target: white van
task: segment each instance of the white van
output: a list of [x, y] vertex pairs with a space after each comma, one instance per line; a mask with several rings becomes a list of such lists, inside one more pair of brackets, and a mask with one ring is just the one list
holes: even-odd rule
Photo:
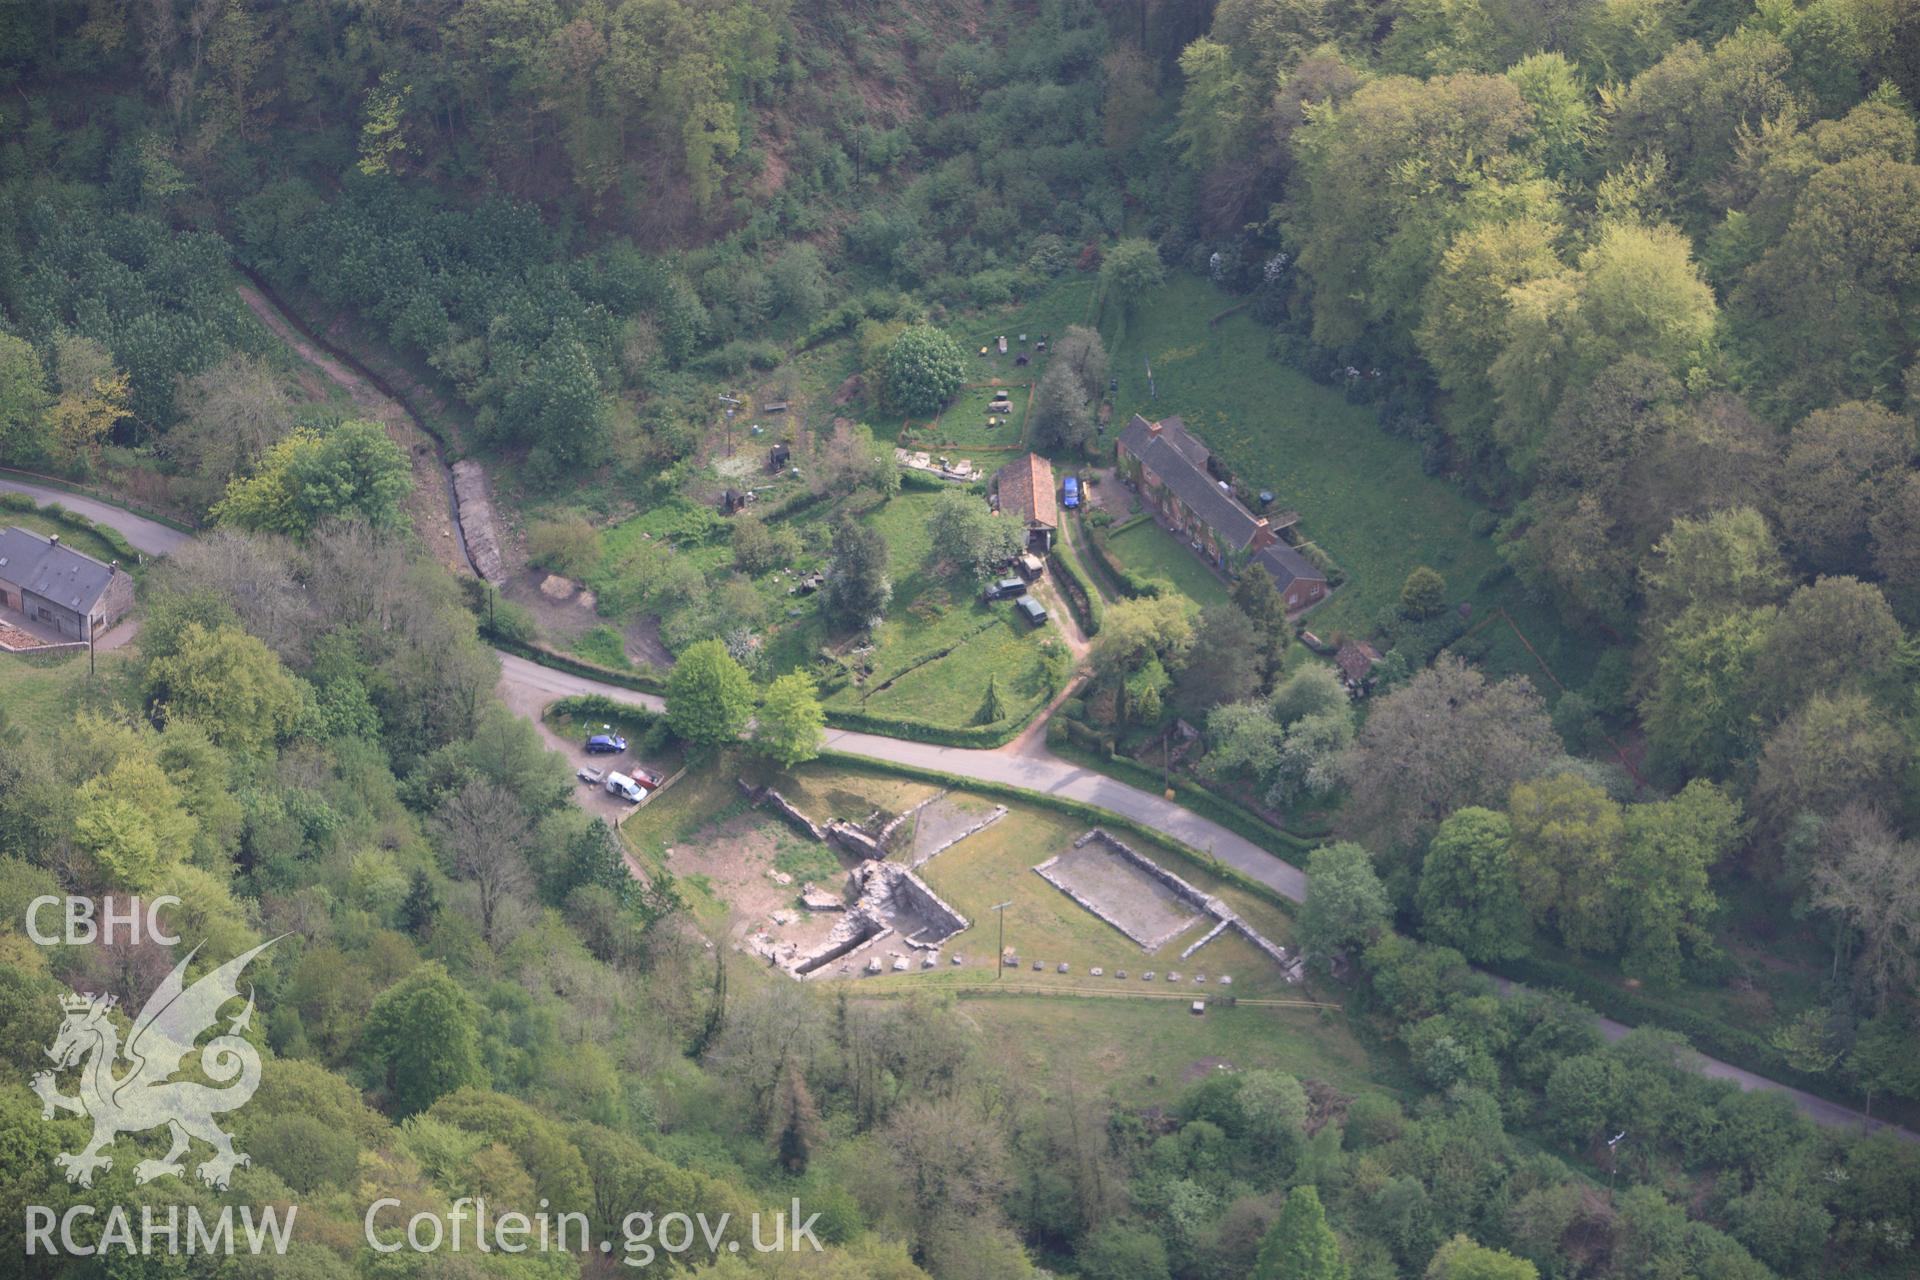
[[604, 786], [605, 791], [633, 803], [638, 803], [646, 798], [647, 790], [630, 776], [617, 772], [607, 774]]

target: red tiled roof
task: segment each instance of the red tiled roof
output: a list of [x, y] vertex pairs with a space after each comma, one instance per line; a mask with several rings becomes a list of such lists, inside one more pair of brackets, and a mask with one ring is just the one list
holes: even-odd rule
[[1052, 466], [1048, 460], [1030, 452], [1025, 458], [1006, 464], [995, 475], [994, 481], [999, 495], [999, 508], [1002, 514], [1017, 515], [1026, 520], [1030, 527], [1041, 526], [1050, 529], [1057, 528], [1058, 522]]

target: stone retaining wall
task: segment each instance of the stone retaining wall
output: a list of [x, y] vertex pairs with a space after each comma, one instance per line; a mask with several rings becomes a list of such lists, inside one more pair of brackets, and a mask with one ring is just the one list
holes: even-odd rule
[[827, 836], [857, 857], [867, 860], [883, 859], [885, 854], [878, 840], [857, 826], [837, 820], [829, 823], [826, 828]]
[[982, 830], [1003, 818], [1010, 811], [1003, 805], [996, 805], [994, 809], [978, 822], [958, 833], [924, 854], [914, 856], [909, 865], [916, 869], [961, 841]]
[[771, 788], [759, 789], [752, 786], [743, 779], [737, 779], [738, 785], [753, 804], [767, 803], [785, 819], [816, 842], [825, 842], [828, 832], [812, 820], [777, 791]]
[[484, 472], [478, 463], [471, 460], [461, 460], [451, 466], [453, 488], [457, 501], [457, 516], [470, 559], [476, 571], [485, 581], [499, 583], [504, 579], [504, 564]]
[[[1220, 899], [1206, 894], [1100, 828], [1094, 828], [1076, 838], [1072, 846], [1077, 849], [1097, 839], [1143, 871], [1153, 876], [1184, 899], [1217, 920], [1215, 927], [1181, 953], [1180, 959], [1184, 961], [1230, 927], [1279, 965], [1283, 978], [1290, 984], [1300, 984], [1304, 975], [1303, 957], [1294, 954], [1263, 936]], [[1047, 873], [1056, 859], [1049, 859], [1034, 869], [1103, 921], [1120, 927], [1095, 906]], [[1147, 948], [1151, 952], [1161, 943]]]

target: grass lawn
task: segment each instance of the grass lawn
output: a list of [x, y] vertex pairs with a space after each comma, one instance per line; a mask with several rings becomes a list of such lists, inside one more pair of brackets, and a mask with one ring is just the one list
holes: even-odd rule
[[1238, 1070], [1270, 1068], [1329, 1083], [1348, 1093], [1393, 1091], [1378, 1083], [1390, 1064], [1376, 1064], [1349, 1031], [1340, 1012], [1210, 1004], [1204, 1016], [1191, 1015], [1185, 1002], [1060, 997], [983, 995], [965, 1000], [964, 1011], [1000, 1057], [1011, 1078], [1035, 1081], [1052, 1093], [1070, 1086], [1118, 1097], [1131, 1106], [1168, 1106], [1194, 1082], [1225, 1065]]
[[[905, 446], [925, 450], [977, 450], [987, 457], [997, 453], [1016, 456], [1025, 441], [1027, 415], [1031, 398], [1031, 374], [1023, 369], [1018, 380], [1004, 383], [977, 382], [968, 384], [940, 415], [937, 422], [909, 421], [905, 433]], [[1003, 391], [1012, 405], [1011, 413], [989, 413], [988, 405]], [[990, 468], [998, 463], [982, 462]]]
[[[887, 540], [895, 592], [886, 619], [876, 632], [871, 674], [862, 684], [849, 683], [825, 699], [830, 707], [865, 710], [958, 727], [971, 725], [982, 704], [989, 678], [995, 678], [1005, 717], [1023, 719], [1045, 701], [1048, 692], [1038, 645], [1051, 628], [1032, 629], [1015, 617], [1012, 602], [985, 603], [970, 578], [937, 576], [928, 563], [932, 545], [927, 523], [939, 494], [906, 490], [863, 518]], [[770, 656], [776, 665], [813, 655], [830, 637], [816, 611], [803, 611], [803, 617], [791, 620]]]
[[104, 709], [116, 701], [138, 706], [137, 693], [131, 686], [131, 658], [123, 650], [97, 654], [97, 674], [89, 677], [88, 655], [83, 652], [68, 655], [36, 657], [0, 653], [0, 717], [5, 724], [31, 731], [49, 741], [57, 741], [63, 729], [81, 709]]
[[[1472, 601], [1476, 618], [1505, 607], [1564, 683], [1577, 687], [1590, 672], [1601, 638], [1566, 635], [1544, 611], [1526, 602], [1487, 537], [1474, 534], [1469, 524], [1481, 508], [1450, 482], [1424, 474], [1417, 445], [1382, 434], [1371, 410], [1269, 358], [1267, 329], [1242, 311], [1210, 326], [1207, 321], [1233, 301], [1204, 281], [1182, 273], [1137, 306], [1123, 333], [1109, 320], [1110, 347], [1119, 384], [1113, 422], [1122, 423], [1136, 411], [1153, 418], [1179, 414], [1251, 488], [1273, 490], [1277, 505], [1302, 512], [1301, 535], [1323, 547], [1349, 578], [1308, 621], [1323, 636], [1335, 631], [1367, 633], [1383, 609], [1392, 605], [1408, 572], [1425, 563], [1445, 575], [1452, 599]], [[1482, 664], [1494, 675], [1520, 670], [1553, 693], [1523, 646], [1489, 628]], [[1151, 362], [1155, 395], [1150, 395], [1145, 366]]]
[[1229, 599], [1227, 587], [1192, 550], [1149, 518], [1142, 520], [1110, 538], [1109, 544], [1122, 562], [1137, 573], [1168, 580], [1201, 607], [1225, 604]]

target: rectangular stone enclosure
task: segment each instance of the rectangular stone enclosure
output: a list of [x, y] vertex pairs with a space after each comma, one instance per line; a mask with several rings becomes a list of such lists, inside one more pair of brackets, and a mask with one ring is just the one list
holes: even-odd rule
[[1034, 868], [1040, 875], [1097, 916], [1113, 926], [1151, 953], [1189, 928], [1205, 914], [1203, 906], [1111, 846], [1105, 839], [1087, 840]]

